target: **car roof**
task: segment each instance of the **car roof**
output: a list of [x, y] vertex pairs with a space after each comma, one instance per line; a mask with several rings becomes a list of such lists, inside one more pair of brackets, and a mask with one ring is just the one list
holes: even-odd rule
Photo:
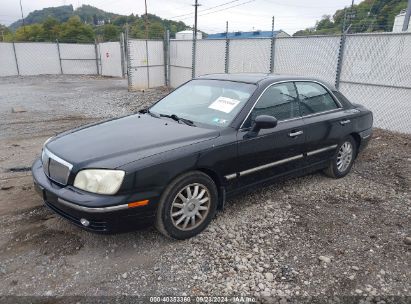
[[257, 84], [263, 81], [277, 82], [278, 81], [292, 81], [296, 80], [307, 81], [316, 81], [326, 85], [330, 89], [335, 89], [334, 85], [328, 83], [317, 78], [300, 76], [292, 75], [281, 74], [259, 73], [217, 73], [213, 74], [208, 74], [197, 77], [197, 79], [205, 79], [222, 80], [240, 82], [255, 84]]

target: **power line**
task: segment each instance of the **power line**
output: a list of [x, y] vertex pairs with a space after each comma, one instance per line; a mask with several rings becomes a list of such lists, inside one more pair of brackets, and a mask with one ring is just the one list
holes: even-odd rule
[[200, 16], [202, 16], [214, 13], [221, 11], [222, 11], [232, 8], [244, 5], [249, 3], [252, 2], [257, 1], [255, 0], [251, 0], [249, 1], [235, 5], [231, 6], [227, 8], [222, 9], [215, 11], [204, 14], [200, 14]]
[[216, 6], [202, 10], [201, 12], [207, 11], [215, 8], [223, 6], [236, 2], [241, 1], [239, 0], [232, 0], [234, 1], [230, 1]]
[[[225, 8], [210, 12], [203, 14], [199, 14], [199, 16], [203, 16], [215, 13], [226, 10], [236, 7], [241, 6], [255, 1], [257, 0], [251, 0], [235, 5]], [[192, 17], [189, 17], [185, 18], [180, 18], [180, 20], [185, 20], [190, 18]]]
[[[239, 0], [231, 0], [233, 1], [226, 2], [222, 4], [211, 7], [200, 11], [200, 13], [204, 11], [206, 11], [219, 7], [223, 6], [236, 2], [241, 1]], [[194, 13], [192, 12], [190, 13], [185, 14], [169, 17], [172, 18], [182, 17], [184, 16], [193, 15]]]

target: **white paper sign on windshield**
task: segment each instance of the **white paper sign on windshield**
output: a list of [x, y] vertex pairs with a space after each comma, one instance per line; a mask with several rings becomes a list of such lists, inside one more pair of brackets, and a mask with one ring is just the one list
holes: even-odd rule
[[216, 99], [208, 108], [216, 110], [227, 113], [229, 113], [241, 102], [238, 100], [233, 99], [226, 97], [220, 97]]

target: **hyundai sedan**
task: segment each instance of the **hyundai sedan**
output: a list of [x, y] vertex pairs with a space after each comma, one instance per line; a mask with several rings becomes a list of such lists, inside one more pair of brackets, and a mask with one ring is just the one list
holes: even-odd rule
[[222, 209], [227, 198], [247, 189], [276, 180], [322, 170], [331, 178], [341, 178], [348, 174], [358, 153], [366, 146], [371, 137], [373, 118], [372, 113], [361, 105], [352, 103], [332, 86], [313, 78], [267, 74], [213, 74], [196, 78], [179, 87], [150, 107], [131, 115], [77, 128], [51, 138], [44, 144], [41, 155], [33, 164], [32, 171], [35, 187], [48, 207], [71, 222], [88, 230], [98, 232], [110, 232], [153, 224], [164, 235], [177, 239], [185, 239], [200, 233], [210, 222], [217, 211]]

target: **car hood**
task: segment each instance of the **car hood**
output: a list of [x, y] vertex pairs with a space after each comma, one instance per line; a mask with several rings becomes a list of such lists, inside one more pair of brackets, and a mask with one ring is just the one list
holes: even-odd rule
[[47, 143], [47, 149], [59, 157], [73, 165], [75, 169], [86, 168], [115, 168], [140, 159], [153, 155], [214, 138], [220, 135], [217, 130], [190, 126], [166, 119], [161, 119], [146, 115], [137, 114], [92, 125], [70, 131], [57, 136]]

